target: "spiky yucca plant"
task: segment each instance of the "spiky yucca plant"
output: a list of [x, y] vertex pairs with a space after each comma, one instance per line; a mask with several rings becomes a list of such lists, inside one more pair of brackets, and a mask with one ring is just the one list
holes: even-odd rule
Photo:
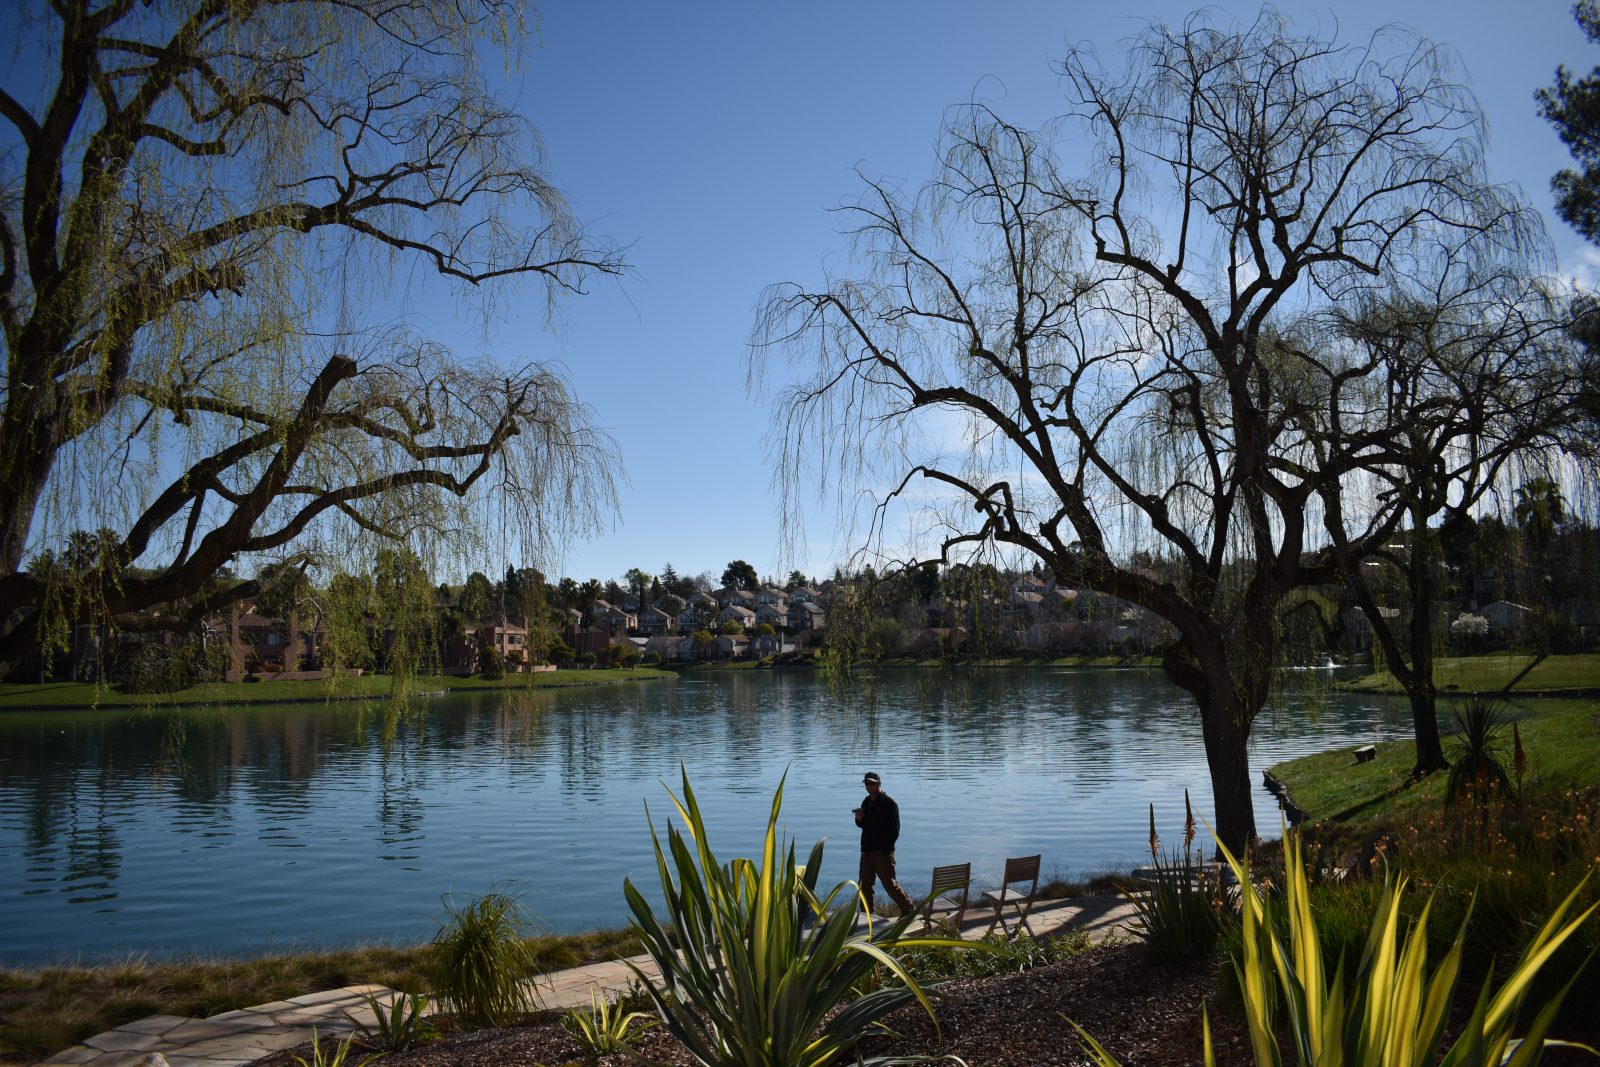
[[1481, 809], [1498, 790], [1502, 798], [1510, 796], [1511, 782], [1503, 759], [1497, 748], [1505, 727], [1505, 705], [1491, 698], [1471, 697], [1453, 710], [1458, 729], [1443, 801], [1448, 809], [1469, 796]]

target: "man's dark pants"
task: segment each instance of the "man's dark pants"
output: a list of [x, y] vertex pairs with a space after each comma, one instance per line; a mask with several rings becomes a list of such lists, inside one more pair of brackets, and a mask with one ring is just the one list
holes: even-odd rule
[[910, 913], [914, 904], [896, 880], [894, 852], [864, 851], [860, 855], [859, 882], [867, 910], [874, 913], [874, 879], [881, 880], [887, 893], [901, 908], [903, 913]]

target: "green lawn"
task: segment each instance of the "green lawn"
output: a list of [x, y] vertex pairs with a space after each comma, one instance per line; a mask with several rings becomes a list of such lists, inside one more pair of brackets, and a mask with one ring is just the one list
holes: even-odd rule
[[[393, 680], [389, 675], [367, 675], [312, 681], [277, 681], [254, 683], [206, 683], [168, 694], [129, 694], [118, 689], [88, 683], [0, 684], [0, 710], [66, 708], [298, 702], [353, 698], [380, 698], [390, 696]], [[530, 674], [511, 674], [500, 680], [488, 681], [474, 676], [462, 677], [423, 676], [413, 680], [412, 691], [426, 692], [565, 687], [671, 678], [673, 673], [649, 668], [630, 669], [568, 670]]]
[[[1417, 814], [1441, 810], [1446, 776], [1439, 773], [1411, 786], [1407, 781], [1414, 762], [1414, 743], [1407, 741], [1379, 745], [1376, 760], [1356, 765], [1350, 749], [1323, 753], [1273, 766], [1270, 773], [1287, 785], [1294, 802], [1318, 821], [1332, 819], [1354, 826], [1406, 824]], [[1510, 716], [1517, 722], [1528, 760], [1527, 782], [1535, 788], [1600, 785], [1600, 701], [1564, 699], [1528, 699], [1509, 704]], [[1451, 730], [1455, 727], [1447, 706], [1440, 704], [1440, 729]], [[1502, 748], [1509, 765], [1512, 733], [1507, 727]], [[1447, 733], [1444, 742], [1447, 759], [1455, 746]]]
[[[1600, 689], [1600, 654], [1552, 655], [1541, 660], [1524, 676], [1518, 677], [1536, 659], [1531, 653], [1508, 653], [1486, 656], [1442, 658], [1436, 662], [1435, 675], [1440, 691], [1483, 692], [1499, 692], [1517, 678], [1513, 692], [1528, 692]], [[1341, 688], [1359, 691], [1398, 693], [1403, 691], [1386, 669], [1379, 669], [1375, 673], [1341, 684]]]

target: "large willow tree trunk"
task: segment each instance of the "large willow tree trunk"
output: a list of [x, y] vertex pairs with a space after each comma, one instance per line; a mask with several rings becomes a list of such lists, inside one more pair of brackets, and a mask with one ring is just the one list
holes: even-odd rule
[[1224, 696], [1205, 700], [1201, 707], [1202, 729], [1213, 795], [1218, 840], [1238, 857], [1256, 837], [1248, 755], [1249, 722], [1255, 714], [1237, 700]]

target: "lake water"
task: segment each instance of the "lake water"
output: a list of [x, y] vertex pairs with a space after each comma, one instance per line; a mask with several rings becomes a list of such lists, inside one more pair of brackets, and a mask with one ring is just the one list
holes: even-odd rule
[[[1044, 871], [1077, 874], [1135, 865], [1146, 850], [1148, 804], [1154, 802], [1164, 843], [1180, 840], [1185, 787], [1199, 815], [1211, 815], [1210, 791], [1195, 711], [1185, 696], [1154, 673], [1044, 669], [884, 672], [869, 690], [833, 691], [812, 672], [731, 672], [620, 686], [427, 697], [402, 706], [344, 703], [174, 710], [0, 714], [0, 962], [11, 964], [181, 953], [238, 954], [323, 945], [426, 940], [439, 925], [445, 893], [467, 898], [500, 884], [513, 886], [545, 927], [564, 932], [627, 924], [623, 877], [656, 897], [645, 804], [662, 827], [672, 808], [660, 781], [677, 786], [680, 762], [688, 769], [719, 856], [755, 854], [775, 785], [788, 772], [782, 823], [804, 854], [817, 837], [828, 837], [823, 885], [854, 876], [858, 842], [852, 819], [864, 770], [878, 770], [902, 809], [899, 876], [913, 896], [924, 891], [933, 865], [972, 861], [975, 882], [993, 884], [1007, 855], [1044, 853]], [[1277, 698], [1255, 727], [1251, 773], [1301, 753], [1409, 736], [1403, 702], [1327, 694], [1325, 684]], [[1258, 787], [1257, 827], [1268, 835], [1280, 824], [1273, 798]]]

